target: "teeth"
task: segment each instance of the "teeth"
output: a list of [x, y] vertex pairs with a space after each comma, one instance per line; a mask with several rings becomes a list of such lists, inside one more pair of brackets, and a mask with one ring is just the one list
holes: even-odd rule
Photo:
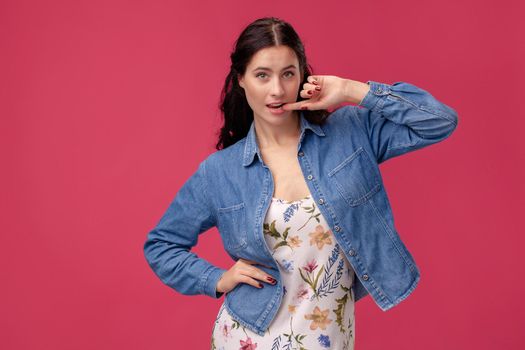
[[279, 103], [281, 104], [271, 104], [268, 106], [274, 107], [278, 107], [283, 105], [283, 103]]

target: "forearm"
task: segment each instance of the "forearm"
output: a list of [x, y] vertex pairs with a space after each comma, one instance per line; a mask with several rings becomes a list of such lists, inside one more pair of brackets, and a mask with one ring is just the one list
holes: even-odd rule
[[394, 123], [400, 125], [404, 125], [409, 128], [419, 137], [425, 139], [431, 139], [437, 142], [447, 137], [454, 130], [457, 125], [457, 115], [456, 111], [438, 100], [427, 91], [414, 85], [404, 82], [397, 82], [390, 84], [368, 81], [370, 87], [370, 91], [358, 105], [372, 111], [376, 116], [371, 119], [380, 118], [378, 123], [382, 123], [381, 118], [385, 118]]
[[345, 98], [345, 102], [353, 103], [355, 104], [359, 104], [369, 91], [371, 87], [366, 83], [360, 82], [355, 80], [347, 79], [346, 78], [344, 87], [343, 92]]
[[428, 92], [414, 85], [403, 82], [397, 82], [390, 84], [368, 81], [370, 90], [357, 106], [363, 108], [349, 108], [350, 115], [354, 116], [366, 133], [374, 150], [378, 163], [399, 155], [422, 148], [441, 141], [447, 138], [457, 126], [458, 115], [456, 111], [434, 97]]
[[165, 240], [161, 229], [154, 229], [149, 234], [144, 246], [144, 255], [149, 265], [154, 272], [161, 280], [165, 284], [182, 294], [189, 295], [204, 294], [218, 299], [222, 294], [216, 290], [217, 283], [220, 277], [226, 270], [212, 264], [179, 244]]

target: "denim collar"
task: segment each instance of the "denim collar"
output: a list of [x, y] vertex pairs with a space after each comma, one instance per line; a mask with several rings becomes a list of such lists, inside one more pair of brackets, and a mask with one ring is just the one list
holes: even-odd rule
[[[247, 135], [244, 149], [243, 166], [249, 166], [252, 162], [254, 158], [255, 154], [257, 154], [262, 163], [262, 159], [257, 142], [256, 143], [255, 124], [253, 119]], [[301, 132], [300, 135], [300, 140], [302, 140], [305, 129], [310, 129], [315, 133], [320, 136], [326, 136], [321, 127], [321, 126], [314, 123], [309, 122], [304, 116], [303, 111], [299, 110]]]

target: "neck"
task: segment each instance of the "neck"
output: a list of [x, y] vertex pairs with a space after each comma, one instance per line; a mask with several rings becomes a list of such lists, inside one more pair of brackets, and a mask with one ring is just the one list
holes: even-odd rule
[[257, 118], [254, 120], [256, 137], [260, 149], [279, 148], [297, 145], [300, 134], [300, 115], [294, 110], [290, 118], [288, 118], [286, 122], [278, 125], [274, 125], [259, 121]]

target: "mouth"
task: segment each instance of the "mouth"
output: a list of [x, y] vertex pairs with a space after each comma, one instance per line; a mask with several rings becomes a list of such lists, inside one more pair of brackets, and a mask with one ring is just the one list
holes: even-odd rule
[[281, 107], [286, 103], [273, 103], [271, 104], [267, 104], [266, 106], [273, 109], [282, 109]]

